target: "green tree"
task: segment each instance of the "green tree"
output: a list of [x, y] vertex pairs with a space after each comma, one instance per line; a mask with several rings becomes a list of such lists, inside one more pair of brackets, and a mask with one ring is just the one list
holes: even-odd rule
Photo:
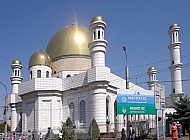
[[186, 96], [184, 97], [180, 97], [178, 101], [174, 103], [174, 107], [176, 111], [177, 112], [173, 114], [172, 119], [175, 121], [179, 121], [182, 125], [184, 129], [188, 132], [189, 136], [190, 139], [190, 99]]
[[3, 122], [1, 123], [0, 124], [0, 133], [4, 133], [4, 122]]
[[[3, 123], [0, 123], [0, 133], [4, 133], [5, 122], [1, 122]], [[8, 124], [7, 126], [7, 130], [9, 133], [10, 129], [10, 126]]]
[[60, 131], [62, 134], [62, 140], [67, 140], [74, 139], [74, 134], [75, 136], [74, 129], [75, 127], [72, 122], [70, 118], [68, 117], [66, 121], [67, 122], [62, 122], [62, 125]]
[[97, 123], [95, 119], [94, 118], [91, 122], [89, 129], [88, 134], [90, 138], [96, 138], [100, 136], [100, 130]]

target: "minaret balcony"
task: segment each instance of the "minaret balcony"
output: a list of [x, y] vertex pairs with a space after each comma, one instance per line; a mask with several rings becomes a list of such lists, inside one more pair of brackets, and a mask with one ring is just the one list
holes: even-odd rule
[[179, 42], [173, 42], [168, 46], [169, 50], [171, 48], [180, 48], [181, 44], [181, 42], [177, 41]]
[[182, 63], [177, 63], [179, 64], [173, 64], [168, 68], [173, 69], [181, 69], [183, 65]]

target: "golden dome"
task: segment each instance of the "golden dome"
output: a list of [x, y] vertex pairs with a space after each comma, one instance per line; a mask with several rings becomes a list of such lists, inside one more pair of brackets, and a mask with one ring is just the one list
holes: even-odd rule
[[22, 65], [20, 60], [16, 59], [12, 61], [12, 64], [17, 64]]
[[50, 66], [50, 59], [49, 55], [45, 52], [41, 50], [40, 50], [36, 52], [30, 57], [29, 63], [29, 67], [37, 65], [41, 65]]
[[104, 21], [103, 17], [101, 16], [94, 16], [92, 20], [91, 19], [91, 23], [98, 21]]
[[179, 28], [178, 24], [177, 23], [173, 23], [170, 27], [169, 29], [176, 28], [176, 27]]
[[60, 57], [74, 55], [79, 55], [90, 56], [88, 45], [90, 41], [90, 33], [88, 29], [84, 27], [77, 25], [71, 25], [65, 27], [59, 31], [52, 37], [47, 46], [46, 51], [49, 55], [52, 60], [52, 61], [56, 60]]
[[154, 66], [150, 66], [152, 67], [149, 67], [148, 72], [156, 71], [156, 68]]

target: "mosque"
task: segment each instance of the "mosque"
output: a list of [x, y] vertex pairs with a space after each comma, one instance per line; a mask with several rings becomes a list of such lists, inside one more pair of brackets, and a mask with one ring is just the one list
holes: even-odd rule
[[[126, 88], [126, 80], [112, 73], [110, 69], [105, 64], [105, 55], [108, 43], [105, 39], [105, 35], [106, 23], [102, 16], [94, 16], [91, 21], [89, 28], [87, 28], [74, 24], [66, 26], [53, 35], [49, 42], [45, 51], [41, 50], [36, 51], [30, 58], [28, 67], [29, 71], [28, 73], [29, 77], [28, 81], [22, 82], [22, 62], [18, 59], [13, 60], [11, 65], [12, 71], [11, 81], [12, 87], [12, 92], [10, 96], [11, 118], [11, 132], [21, 132], [23, 133], [35, 130], [39, 133], [47, 134], [47, 128], [50, 126], [54, 133], [58, 133], [62, 123], [66, 121], [68, 117], [70, 117], [77, 130], [87, 133], [92, 119], [95, 119], [99, 127], [101, 133], [108, 132], [113, 132], [116, 128], [119, 132], [124, 127], [123, 120], [125, 116], [121, 115], [117, 115], [117, 89], [122, 89]], [[174, 22], [169, 29], [169, 33], [171, 40], [169, 47], [170, 51], [171, 61], [170, 67], [172, 80], [177, 82], [172, 82], [172, 92], [171, 96], [172, 100], [182, 94], [181, 71], [182, 64], [180, 61], [180, 47], [181, 43], [178, 39], [179, 26]], [[150, 90], [153, 90], [154, 85], [157, 81], [156, 76], [156, 68], [151, 66], [148, 70], [149, 79], [148, 84]], [[130, 82], [129, 83], [130, 89], [139, 90], [144, 90], [143, 88]], [[148, 116], [140, 116], [139, 120], [149, 120]]]

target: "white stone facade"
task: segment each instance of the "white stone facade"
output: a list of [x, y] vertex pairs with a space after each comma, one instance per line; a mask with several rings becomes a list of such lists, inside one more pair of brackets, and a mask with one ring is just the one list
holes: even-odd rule
[[[22, 83], [21, 72], [21, 64], [17, 64], [20, 73], [15, 79], [15, 75], [11, 76], [12, 82], [12, 90], [10, 106], [11, 106], [11, 116], [12, 120], [11, 125], [11, 131], [18, 131], [24, 133], [35, 130], [39, 133], [46, 134], [48, 127], [51, 127], [54, 133], [58, 133], [62, 123], [66, 121], [69, 116], [76, 127], [77, 131], [85, 132], [87, 133], [92, 119], [96, 119], [101, 133], [106, 132], [114, 132], [115, 129], [119, 131], [124, 127], [123, 120], [123, 115], [116, 115], [116, 111], [117, 89], [126, 87], [126, 81], [122, 78], [110, 72], [110, 68], [106, 67], [105, 61], [105, 57], [107, 42], [104, 38], [106, 23], [102, 20], [98, 18], [98, 20], [92, 22], [90, 27], [91, 39], [88, 48], [90, 52], [90, 57], [82, 57], [77, 54], [68, 55], [58, 57], [49, 63], [47, 62], [49, 59], [46, 54], [42, 52], [38, 52], [41, 56], [38, 61], [34, 56], [31, 62], [32, 64], [29, 68], [29, 80]], [[131, 89], [143, 90], [144, 89], [132, 83], [128, 83]], [[140, 119], [148, 119], [148, 117], [140, 116]], [[14, 64], [12, 64], [12, 68], [14, 69]], [[134, 117], [129, 119], [131, 120], [135, 118]], [[109, 123], [107, 125], [108, 119]]]

